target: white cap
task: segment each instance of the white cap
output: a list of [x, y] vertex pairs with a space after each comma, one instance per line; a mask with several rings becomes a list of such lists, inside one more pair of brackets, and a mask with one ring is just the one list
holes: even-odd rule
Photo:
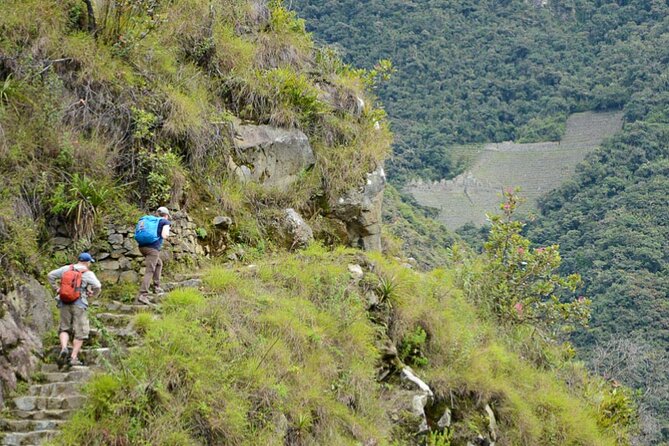
[[161, 214], [162, 215], [170, 215], [168, 208], [162, 206], [157, 209], [157, 213]]

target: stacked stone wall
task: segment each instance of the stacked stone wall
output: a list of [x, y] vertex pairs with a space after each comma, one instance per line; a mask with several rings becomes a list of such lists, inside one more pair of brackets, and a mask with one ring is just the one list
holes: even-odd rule
[[[107, 284], [126, 283], [138, 282], [140, 276], [143, 272], [143, 258], [134, 239], [134, 226], [123, 224], [107, 223], [105, 227], [105, 235], [94, 243], [90, 250], [96, 261], [94, 269], [100, 280]], [[197, 227], [190, 216], [185, 212], [174, 212], [170, 219], [172, 223], [170, 238], [164, 242], [161, 256], [164, 260], [192, 264], [197, 264], [199, 258], [204, 255], [204, 251], [198, 242]], [[56, 237], [52, 241], [55, 250], [71, 250], [72, 240], [64, 237]]]

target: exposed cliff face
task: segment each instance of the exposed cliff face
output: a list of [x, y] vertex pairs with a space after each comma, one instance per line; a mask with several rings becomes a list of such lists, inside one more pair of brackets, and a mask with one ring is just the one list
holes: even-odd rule
[[298, 176], [304, 171], [311, 169], [315, 165], [316, 160], [308, 139], [304, 133], [296, 129], [285, 129], [264, 125], [236, 125], [234, 139], [235, 153], [229, 160], [229, 167], [241, 181], [256, 181], [265, 186], [283, 189], [298, 180]]
[[381, 241], [381, 230], [383, 197], [386, 181], [385, 172], [383, 166], [379, 166], [372, 172], [367, 175], [366, 183], [360, 187], [354, 188], [340, 198], [334, 207], [332, 214], [346, 224], [349, 240], [352, 246], [372, 251], [378, 251], [382, 250]]
[[42, 349], [41, 335], [53, 327], [53, 322], [51, 310], [53, 301], [52, 294], [48, 293], [42, 285], [33, 278], [23, 277], [13, 290], [6, 295], [0, 294], [0, 408], [3, 407], [3, 395], [7, 390], [12, 390], [16, 387], [18, 380], [28, 380], [38, 364]]

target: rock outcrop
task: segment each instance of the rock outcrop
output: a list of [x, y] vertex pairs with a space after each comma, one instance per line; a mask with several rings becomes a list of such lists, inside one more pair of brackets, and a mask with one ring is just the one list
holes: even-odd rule
[[290, 249], [303, 248], [307, 247], [314, 239], [313, 230], [294, 209], [290, 208], [284, 210], [282, 215], [276, 223], [277, 237], [281, 243]]
[[383, 166], [379, 166], [374, 172], [367, 174], [366, 182], [362, 187], [350, 191], [340, 198], [333, 208], [333, 216], [346, 224], [350, 244], [368, 251], [381, 250], [381, 230], [383, 195], [386, 182], [386, 178]]
[[316, 161], [314, 153], [305, 134], [297, 129], [285, 129], [264, 125], [234, 125], [234, 132], [235, 156], [228, 159], [228, 167], [241, 181], [254, 181], [266, 186], [284, 189], [297, 180], [300, 173], [313, 167]]
[[33, 372], [38, 362], [38, 355], [42, 348], [41, 336], [54, 326], [51, 309], [52, 297], [45, 287], [32, 277], [18, 277], [13, 290], [4, 295], [0, 294], [0, 408], [3, 407], [3, 391], [14, 389], [18, 379], [27, 380]]
[[36, 368], [39, 362], [37, 355], [42, 350], [42, 343], [36, 331], [23, 322], [24, 317], [5, 295], [0, 295], [0, 408], [4, 407], [4, 396], [7, 391], [15, 388], [18, 380], [28, 380]]

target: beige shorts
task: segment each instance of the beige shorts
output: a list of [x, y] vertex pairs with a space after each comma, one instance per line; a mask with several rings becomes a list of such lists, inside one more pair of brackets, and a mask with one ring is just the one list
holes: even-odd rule
[[59, 332], [67, 332], [74, 336], [75, 339], [80, 340], [88, 339], [90, 329], [87, 314], [87, 310], [73, 304], [63, 304], [60, 309], [60, 321]]

